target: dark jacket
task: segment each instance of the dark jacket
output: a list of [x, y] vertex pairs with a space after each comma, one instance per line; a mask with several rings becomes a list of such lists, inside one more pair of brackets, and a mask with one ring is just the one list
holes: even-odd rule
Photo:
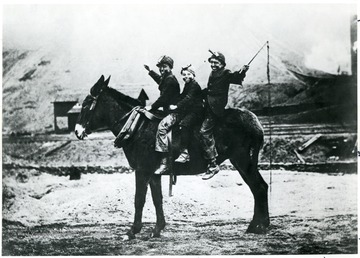
[[152, 109], [158, 109], [159, 107], [163, 107], [164, 111], [168, 111], [170, 105], [172, 104], [176, 104], [176, 102], [180, 94], [180, 87], [178, 82], [176, 78], [171, 72], [164, 75], [165, 76], [161, 76], [154, 71], [150, 71], [149, 74], [155, 81], [159, 86], [158, 88], [160, 91], [160, 97], [151, 105]]
[[206, 107], [210, 109], [216, 116], [221, 117], [227, 104], [228, 98], [228, 93], [230, 84], [237, 84], [241, 85], [243, 80], [245, 77], [245, 72], [232, 72], [227, 69], [223, 69], [215, 72], [214, 71], [210, 74], [207, 86], [205, 99], [206, 103]]
[[202, 91], [200, 85], [194, 80], [190, 81], [190, 82], [185, 84], [183, 91], [180, 95], [178, 99], [176, 112], [177, 112], [181, 115], [184, 116], [189, 113], [194, 113], [198, 115], [202, 112], [203, 108]]

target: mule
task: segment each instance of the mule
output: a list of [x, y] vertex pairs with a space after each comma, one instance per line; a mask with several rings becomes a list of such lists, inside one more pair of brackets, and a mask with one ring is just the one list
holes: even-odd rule
[[[270, 222], [268, 208], [268, 186], [258, 170], [258, 156], [263, 144], [263, 129], [257, 117], [251, 112], [244, 109], [227, 109], [221, 125], [215, 128], [214, 134], [219, 155], [217, 159], [218, 165], [228, 158], [250, 188], [254, 198], [254, 214], [246, 233], [265, 233]], [[160, 154], [155, 151], [155, 137], [158, 125], [158, 121], [145, 120], [123, 149], [130, 166], [135, 170], [136, 183], [135, 200], [135, 215], [133, 224], [125, 236], [131, 240], [142, 229], [142, 214], [148, 187], [150, 185], [153, 202], [156, 210], [156, 224], [152, 231], [152, 237], [159, 237], [166, 224], [163, 209], [163, 198], [161, 184], [161, 176], [153, 174], [160, 164]], [[126, 114], [136, 106], [141, 105], [139, 101], [128, 96], [108, 86], [110, 77], [106, 80], [102, 75], [91, 89], [90, 94], [84, 99], [75, 129], [75, 133], [78, 139], [83, 140], [86, 136], [100, 128], [107, 127], [116, 137], [125, 123]], [[200, 146], [199, 139], [199, 125], [194, 131], [189, 147], [190, 161], [184, 164], [173, 163], [173, 170], [175, 175], [196, 175], [206, 171], [206, 162], [203, 157], [203, 152]], [[179, 153], [179, 130], [174, 129], [173, 153], [175, 158]]]

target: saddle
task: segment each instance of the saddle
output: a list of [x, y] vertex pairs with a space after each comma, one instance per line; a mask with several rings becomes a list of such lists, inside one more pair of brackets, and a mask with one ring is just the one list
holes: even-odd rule
[[138, 106], [136, 106], [120, 120], [128, 118], [127, 119], [127, 120], [123, 127], [117, 136], [114, 142], [114, 146], [118, 148], [119, 148], [123, 147], [134, 134], [144, 121], [143, 119], [139, 119], [143, 116], [150, 120], [160, 120], [164, 117], [156, 115], [155, 115], [148, 111], [142, 107]]
[[[127, 144], [128, 142], [145, 120], [140, 118], [144, 117], [150, 120], [160, 120], [164, 118], [166, 114], [159, 115], [155, 115], [142, 107], [137, 106], [125, 115], [121, 120], [127, 118], [127, 120], [123, 127], [117, 136], [114, 142], [114, 147], [120, 148]], [[169, 196], [172, 196], [172, 186], [176, 184], [177, 178], [173, 173], [170, 173], [169, 182]], [[172, 141], [172, 130], [168, 134], [170, 145]]]

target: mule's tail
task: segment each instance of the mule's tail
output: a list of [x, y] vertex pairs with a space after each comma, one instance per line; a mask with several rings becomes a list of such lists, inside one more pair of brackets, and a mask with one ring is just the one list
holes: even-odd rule
[[256, 166], [257, 169], [259, 158], [259, 154], [264, 144], [264, 131], [259, 120], [256, 116], [255, 114], [251, 113], [254, 120], [254, 125], [256, 130], [254, 130], [254, 133], [251, 138], [250, 149], [251, 153], [250, 151], [251, 166]]

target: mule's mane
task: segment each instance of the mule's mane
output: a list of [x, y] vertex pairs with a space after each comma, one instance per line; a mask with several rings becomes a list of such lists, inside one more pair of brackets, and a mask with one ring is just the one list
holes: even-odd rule
[[135, 99], [122, 93], [115, 89], [110, 87], [107, 87], [107, 89], [109, 92], [119, 104], [123, 105], [125, 104], [129, 105], [133, 107], [138, 106], [143, 104], [137, 99]]

